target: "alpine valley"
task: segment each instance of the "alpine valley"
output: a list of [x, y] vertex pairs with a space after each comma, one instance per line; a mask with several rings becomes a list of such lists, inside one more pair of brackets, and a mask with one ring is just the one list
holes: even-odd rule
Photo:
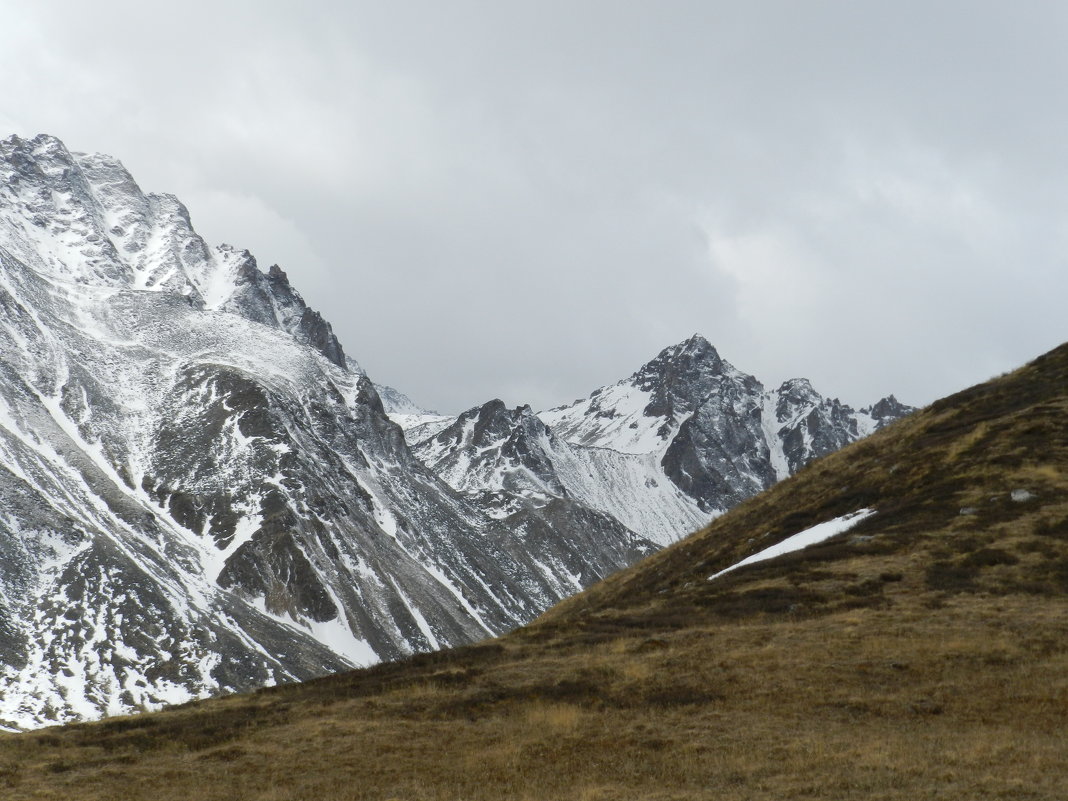
[[225, 245], [210, 247], [195, 233], [185, 208], [174, 196], [143, 193], [117, 159], [70, 152], [59, 140], [45, 135], [0, 141], [0, 727], [18, 729], [122, 713], [307, 678], [477, 640], [514, 629], [574, 593], [708, 523], [714, 517], [804, 466], [912, 411], [891, 396], [861, 411], [822, 397], [802, 378], [772, 389], [727, 363], [700, 335], [666, 349], [631, 376], [569, 405], [538, 413], [494, 400], [454, 418], [430, 414], [391, 388], [377, 386], [344, 351], [326, 320], [308, 307], [277, 265], [263, 273], [250, 253]]

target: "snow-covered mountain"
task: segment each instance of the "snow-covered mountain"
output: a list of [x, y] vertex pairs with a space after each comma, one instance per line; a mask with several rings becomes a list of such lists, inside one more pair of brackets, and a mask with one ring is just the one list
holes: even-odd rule
[[[144, 194], [118, 160], [70, 152], [54, 137], [0, 141], [0, 726], [22, 727], [154, 707], [217, 692], [244, 690], [478, 639], [529, 620], [552, 604], [654, 547], [619, 524], [580, 505], [552, 500], [532, 516], [495, 517], [449, 486], [411, 454], [401, 429], [387, 418], [379, 392], [276, 266], [264, 274], [249, 253], [223, 245], [212, 249], [195, 233], [186, 210], [173, 196]], [[405, 401], [386, 393], [394, 409]]]
[[703, 336], [697, 336], [665, 350], [627, 379], [594, 391], [588, 398], [535, 415], [527, 406], [509, 412], [499, 400], [471, 410], [450, 421], [413, 416], [396, 416], [407, 429], [416, 457], [492, 516], [504, 517], [519, 509], [534, 509], [557, 497], [579, 502], [662, 545], [673, 542], [734, 505], [790, 475], [815, 458], [839, 448], [912, 411], [891, 396], [859, 412], [835, 400], [821, 397], [806, 379], [794, 379], [773, 390], [725, 361]]
[[819, 397], [804, 380], [770, 391], [728, 364], [700, 337], [668, 349], [629, 379], [542, 415], [494, 401], [455, 418], [426, 411], [392, 388], [374, 384], [276, 265], [263, 273], [249, 252], [203, 242], [176, 197], [143, 193], [118, 160], [71, 152], [53, 136], [0, 141], [0, 727], [19, 728], [156, 707], [213, 693], [244, 690], [471, 641], [511, 629], [576, 591], [706, 523], [711, 516], [833, 449], [908, 411], [890, 398], [861, 413]]

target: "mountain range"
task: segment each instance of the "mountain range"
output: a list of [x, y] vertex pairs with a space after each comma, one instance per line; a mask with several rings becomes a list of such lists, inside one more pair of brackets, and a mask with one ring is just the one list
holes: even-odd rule
[[683, 536], [821, 456], [912, 411], [891, 397], [861, 411], [821, 397], [802, 379], [771, 390], [729, 364], [699, 335], [664, 351], [632, 376], [574, 403], [540, 413], [492, 401], [453, 418], [425, 412], [395, 390], [375, 385], [276, 265], [264, 272], [247, 251], [204, 243], [177, 198], [143, 192], [118, 160], [105, 156], [70, 152], [58, 138], [43, 136], [0, 141], [0, 705], [0, 725], [14, 729], [122, 713], [317, 676], [478, 640], [527, 623], [555, 603]]
[[0, 785], [15, 798], [169, 801], [282, 798], [577, 801], [600, 799], [767, 801], [806, 798], [969, 801], [994, 798], [1057, 801], [1064, 797], [1068, 677], [1068, 344], [1009, 374], [957, 393], [807, 466], [680, 541], [558, 604], [530, 624], [495, 639], [330, 676], [133, 716], [0, 736]]
[[593, 391], [588, 398], [536, 414], [528, 406], [510, 410], [497, 399], [452, 418], [403, 412], [394, 417], [405, 428], [416, 457], [493, 517], [506, 518], [528, 508], [540, 509], [552, 498], [570, 498], [611, 517], [663, 547], [814, 460], [860, 438], [913, 411], [891, 396], [857, 412], [837, 400], [821, 397], [806, 379], [789, 380], [774, 390], [729, 364], [704, 337], [698, 335], [666, 349], [628, 378]]

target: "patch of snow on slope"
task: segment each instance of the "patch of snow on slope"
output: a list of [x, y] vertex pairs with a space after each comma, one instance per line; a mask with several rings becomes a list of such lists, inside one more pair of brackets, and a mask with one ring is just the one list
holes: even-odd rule
[[437, 416], [436, 412], [424, 408], [413, 402], [408, 396], [392, 387], [386, 385], [374, 384], [375, 389], [379, 396], [387, 415], [399, 414], [410, 415], [428, 415]]
[[776, 411], [780, 397], [778, 391], [769, 391], [762, 396], [761, 419], [762, 430], [769, 449], [769, 459], [776, 476], [776, 480], [781, 481], [790, 476], [789, 464], [784, 451], [782, 439], [779, 433], [781, 425], [777, 418]]
[[660, 432], [666, 418], [658, 416], [648, 416], [645, 411], [652, 399], [652, 393], [643, 390], [628, 381], [615, 384], [569, 406], [559, 407], [537, 414], [559, 436], [569, 442], [592, 447], [607, 447], [623, 453], [648, 453], [665, 447], [677, 431], [679, 425], [673, 424], [670, 431]]
[[479, 613], [471, 604], [443, 571], [435, 565], [430, 563], [425, 563], [420, 566], [458, 601], [476, 623], [491, 636], [495, 636], [493, 630], [488, 626]]
[[862, 410], [855, 413], [855, 418], [857, 422], [858, 434], [861, 439], [869, 436], [877, 430], [879, 426], [879, 421], [865, 411]]
[[411, 615], [432, 650], [438, 650], [441, 646], [438, 640], [424, 616], [403, 591], [398, 583], [391, 579], [391, 583], [396, 593]]
[[862, 509], [817, 525], [791, 536], [780, 542], [746, 558], [735, 564], [710, 576], [707, 580], [712, 580], [736, 569], [749, 564], [774, 558], [821, 542], [846, 531], [876, 512], [872, 509]]
[[206, 309], [218, 309], [224, 305], [235, 292], [237, 272], [247, 254], [237, 251], [229, 246], [217, 246], [211, 256], [211, 266], [215, 269], [204, 269], [198, 288], [203, 299]]
[[663, 546], [668, 545], [709, 523], [714, 516], [703, 512], [695, 501], [680, 490], [660, 469], [660, 454], [628, 454], [605, 448], [585, 448], [562, 443], [551, 451], [551, 457], [561, 482], [570, 494], [592, 508], [613, 516], [632, 531]]
[[[277, 614], [267, 609], [266, 600], [262, 595], [247, 601], [251, 606], [266, 617], [310, 636], [346, 659], [355, 667], [365, 667], [379, 663], [381, 659], [367, 641], [357, 636], [345, 620], [343, 612], [331, 620], [321, 621], [299, 617], [295, 618], [288, 613], [284, 615]], [[343, 609], [338, 598], [329, 587], [325, 587], [327, 592], [338, 609]]]
[[406, 442], [413, 446], [432, 438], [449, 426], [455, 421], [455, 417], [433, 414], [410, 414], [395, 412], [388, 412], [387, 416], [404, 430]]

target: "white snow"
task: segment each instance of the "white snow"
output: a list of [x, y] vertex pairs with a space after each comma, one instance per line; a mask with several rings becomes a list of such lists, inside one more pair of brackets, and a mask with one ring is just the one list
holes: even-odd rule
[[432, 649], [436, 650], [441, 647], [440, 643], [430, 627], [425, 617], [402, 590], [397, 582], [391, 579], [391, 583], [396, 593], [411, 615]]
[[623, 453], [607, 448], [581, 447], [559, 442], [550, 453], [559, 478], [569, 493], [592, 508], [611, 515], [637, 534], [665, 546], [708, 524], [716, 515], [701, 510], [694, 499], [686, 495], [664, 473], [660, 465], [661, 454], [657, 452], [643, 454]]
[[305, 623], [314, 638], [350, 661], [354, 665], [358, 667], [365, 667], [375, 664], [381, 660], [366, 640], [356, 637], [342, 618], [344, 612], [339, 612], [339, 616], [330, 621], [322, 622], [310, 620]]
[[780, 481], [790, 476], [789, 465], [784, 452], [782, 439], [779, 434], [783, 424], [778, 421], [776, 412], [779, 396], [778, 391], [771, 391], [763, 394], [761, 398], [761, 420], [762, 430], [769, 449], [769, 458], [776, 475], [776, 479]]
[[644, 411], [652, 399], [652, 394], [637, 387], [629, 379], [605, 388], [591, 396], [568, 406], [559, 407], [538, 413], [539, 417], [560, 436], [569, 442], [586, 446], [610, 448], [623, 453], [640, 454], [648, 453], [665, 447], [674, 436], [681, 421], [670, 424], [663, 434], [659, 433], [668, 420], [659, 416], [647, 416]]
[[476, 623], [484, 629], [490, 636], [494, 636], [495, 632], [485, 622], [479, 613], [470, 603], [440, 568], [430, 563], [424, 563], [421, 567], [455, 598]]
[[774, 558], [821, 542], [846, 531], [876, 512], [872, 509], [862, 509], [857, 511], [822, 523], [793, 535], [780, 542], [746, 558], [735, 564], [710, 576], [707, 580], [712, 580], [745, 565]]
[[586, 446], [567, 441], [560, 433], [532, 425], [537, 434], [529, 437], [529, 445], [551, 464], [552, 478], [543, 478], [518, 461], [504, 456], [503, 447], [511, 431], [502, 438], [476, 449], [471, 445], [476, 418], [468, 416], [457, 440], [427, 439], [413, 450], [418, 457], [456, 490], [476, 495], [487, 492], [500, 492], [521, 500], [486, 511], [492, 517], [505, 518], [522, 506], [540, 506], [563, 493], [596, 510], [610, 515], [641, 536], [663, 545], [668, 545], [707, 524], [715, 515], [702, 510], [694, 499], [681, 491], [664, 473], [660, 465], [664, 448], [644, 453], [621, 452], [617, 449]]
[[864, 411], [858, 411], [855, 416], [857, 423], [859, 437], [863, 438], [869, 436], [877, 430], [879, 422], [869, 414]]

